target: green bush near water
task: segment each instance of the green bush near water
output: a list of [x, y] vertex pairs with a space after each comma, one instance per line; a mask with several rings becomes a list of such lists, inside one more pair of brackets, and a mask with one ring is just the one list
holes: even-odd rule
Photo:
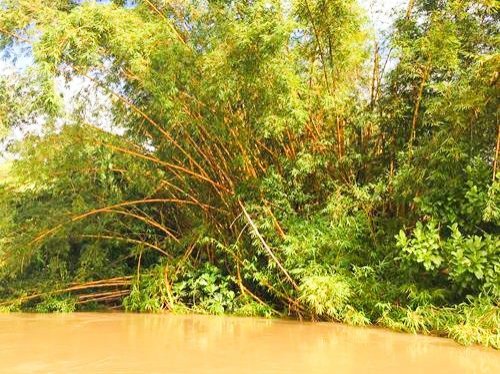
[[[479, 344], [500, 348], [500, 270], [499, 207], [500, 179], [497, 169], [499, 149], [498, 6], [492, 1], [415, 1], [396, 19], [390, 37], [377, 45], [361, 8], [351, 0], [241, 1], [142, 1], [135, 4], [32, 0], [5, 0], [0, 15], [0, 45], [7, 51], [18, 45], [30, 46], [35, 61], [32, 67], [0, 79], [0, 135], [17, 159], [0, 172], [0, 311], [62, 312], [117, 307], [136, 312], [172, 311], [253, 316], [277, 316], [342, 322], [357, 326], [374, 324], [405, 332], [448, 336], [463, 344]], [[82, 80], [81, 89], [65, 107], [55, 82]], [[7, 135], [37, 122], [39, 130], [11, 142]]]

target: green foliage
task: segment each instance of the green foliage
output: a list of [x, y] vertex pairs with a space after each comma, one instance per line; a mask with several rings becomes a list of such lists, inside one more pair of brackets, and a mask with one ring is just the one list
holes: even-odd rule
[[75, 300], [69, 296], [64, 297], [58, 296], [60, 297], [49, 296], [42, 301], [36, 305], [35, 310], [36, 312], [45, 313], [51, 313], [55, 312], [62, 313], [67, 313], [74, 312], [76, 309]]
[[9, 175], [10, 173], [11, 163], [9, 162], [5, 162], [0, 164], [0, 180], [2, 184], [6, 184], [9, 180], [10, 179]]
[[165, 309], [169, 304], [170, 301], [168, 295], [162, 268], [161, 266], [157, 266], [148, 273], [146, 274], [141, 274], [134, 284], [132, 286], [130, 294], [124, 298], [123, 303], [125, 310], [135, 312], [158, 312]]
[[456, 225], [451, 227], [452, 233], [451, 238], [446, 242], [445, 246], [449, 259], [449, 269], [450, 278], [461, 288], [476, 291], [489, 291], [496, 298], [500, 298], [500, 240], [497, 236], [487, 235], [483, 237], [477, 235], [465, 237], [461, 234]]
[[306, 276], [302, 281], [300, 287], [300, 300], [310, 307], [313, 312], [319, 316], [329, 317], [338, 320], [344, 313], [344, 309], [352, 294], [350, 286], [343, 277], [336, 275], [331, 276]]
[[423, 265], [426, 271], [439, 269], [443, 261], [440, 251], [441, 247], [439, 231], [435, 223], [431, 221], [424, 227], [421, 222], [417, 222], [416, 227], [413, 231], [412, 238], [408, 239], [404, 231], [401, 231], [397, 237], [397, 244], [403, 251], [405, 256]]
[[463, 345], [467, 345], [480, 344], [500, 349], [500, 312], [498, 306], [493, 305], [487, 297], [481, 296], [473, 299], [469, 299], [467, 303], [463, 303], [451, 309], [435, 312], [435, 316], [432, 320], [436, 327], [445, 330], [443, 333], [448, 335]]
[[[124, 307], [127, 311], [148, 312], [174, 311], [255, 316], [289, 315], [308, 319], [340, 321], [359, 326], [375, 324], [407, 332], [449, 336], [464, 344], [480, 344], [498, 347], [498, 301], [500, 297], [498, 130], [499, 99], [498, 90], [498, 9], [491, 1], [415, 1], [412, 13], [399, 15], [389, 36], [374, 47], [361, 6], [350, 0], [173, 1], [171, 8], [156, 0], [129, 5], [124, 2], [4, 0], [0, 14], [0, 45], [6, 55], [24, 46], [34, 59], [32, 66], [0, 78], [0, 140], [15, 157], [9, 166], [0, 166], [0, 297], [4, 310], [69, 311], [97, 307]], [[11, 134], [24, 134], [18, 141]]]
[[499, 297], [500, 273], [500, 241], [498, 237], [487, 234], [483, 236], [463, 236], [455, 222], [450, 228], [451, 234], [449, 238], [443, 240], [435, 223], [431, 221], [425, 227], [418, 221], [410, 239], [402, 230], [397, 237], [397, 245], [403, 250], [403, 256], [411, 262], [422, 263], [426, 271], [445, 270], [452, 282], [462, 291], [490, 291], [494, 297]]
[[204, 311], [213, 314], [217, 314], [230, 313], [234, 311], [236, 303], [235, 297], [236, 293], [231, 289], [235, 287], [231, 277], [222, 275], [219, 268], [207, 263], [200, 268], [189, 271], [185, 271], [180, 279], [176, 280], [173, 286], [173, 294], [176, 299], [194, 311]]
[[268, 318], [273, 316], [277, 313], [268, 305], [257, 302], [253, 300], [242, 300], [240, 306], [236, 309], [235, 309], [233, 313], [238, 316], [249, 317], [264, 317]]

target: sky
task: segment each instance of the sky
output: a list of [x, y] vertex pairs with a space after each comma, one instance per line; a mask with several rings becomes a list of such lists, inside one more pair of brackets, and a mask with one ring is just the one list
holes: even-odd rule
[[[377, 37], [381, 38], [389, 29], [395, 12], [405, 7], [408, 0], [360, 0], [361, 5], [366, 9], [374, 30]], [[0, 77], [9, 75], [17, 70], [21, 70], [30, 64], [32, 60], [28, 55], [20, 58], [15, 62], [0, 53]], [[58, 82], [58, 87], [60, 88], [66, 105], [69, 105], [75, 94], [80, 90], [82, 83], [76, 82], [70, 82], [69, 86]], [[0, 142], [0, 163], [5, 161], [6, 155], [2, 150], [2, 146]], [[16, 138], [22, 137], [22, 134], [15, 134]]]
[[383, 32], [388, 30], [391, 24], [394, 12], [406, 7], [408, 0], [360, 0], [360, 3], [367, 9], [368, 15], [370, 19], [373, 24], [376, 31], [379, 35]]

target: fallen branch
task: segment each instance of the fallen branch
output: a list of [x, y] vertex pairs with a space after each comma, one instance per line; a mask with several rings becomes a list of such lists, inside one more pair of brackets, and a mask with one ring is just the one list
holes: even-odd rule
[[249, 215], [241, 201], [238, 202], [241, 208], [245, 217], [252, 228], [255, 234], [261, 242], [264, 248], [275, 262], [279, 268], [283, 273], [296, 290], [299, 288], [298, 286], [281, 263], [280, 262], [262, 236], [254, 222]]
[[[75, 284], [75, 282], [72, 286], [62, 289], [56, 290], [43, 293], [39, 293], [27, 296], [22, 297], [12, 300], [7, 301], [0, 303], [0, 306], [10, 305], [20, 303], [24, 303], [28, 301], [35, 300], [47, 296], [57, 295], [74, 291], [88, 290], [89, 289], [95, 288], [118, 287], [127, 286], [127, 287], [131, 285], [131, 277], [120, 277], [118, 278], [114, 278], [88, 282], [81, 284]], [[119, 290], [124, 291], [130, 292], [127, 290]], [[112, 292], [118, 292], [117, 290]]]

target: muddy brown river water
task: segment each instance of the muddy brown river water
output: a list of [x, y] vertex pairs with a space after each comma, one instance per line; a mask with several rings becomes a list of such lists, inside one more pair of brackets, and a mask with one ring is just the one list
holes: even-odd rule
[[476, 347], [462, 347], [447, 339], [401, 334], [380, 329], [357, 328], [327, 323], [304, 323], [287, 321], [225, 317], [169, 315], [154, 315], [87, 313], [57, 315], [27, 314], [0, 314], [0, 373], [12, 374], [19, 373], [124, 373], [184, 373], [188, 374], [209, 373], [250, 373], [254, 374], [295, 373], [420, 373], [500, 373], [500, 351]]

